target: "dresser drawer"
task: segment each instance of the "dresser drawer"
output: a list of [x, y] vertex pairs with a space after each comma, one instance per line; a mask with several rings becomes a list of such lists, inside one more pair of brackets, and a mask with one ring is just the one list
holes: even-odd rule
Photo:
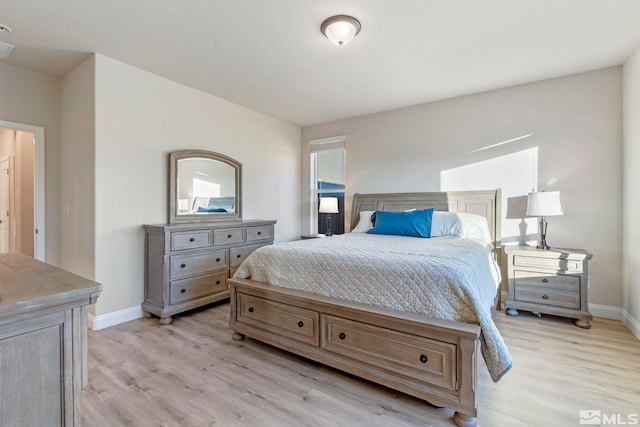
[[272, 224], [267, 226], [257, 226], [247, 227], [247, 231], [246, 240], [247, 242], [268, 239], [273, 239], [273, 228]]
[[175, 232], [170, 233], [171, 251], [199, 248], [204, 247], [211, 246], [211, 234], [209, 230], [199, 230], [197, 231]]
[[230, 266], [235, 267], [240, 265], [244, 260], [248, 256], [255, 250], [264, 245], [254, 245], [252, 246], [240, 247], [234, 248], [230, 248]]
[[237, 322], [254, 328], [309, 344], [319, 345], [319, 313], [314, 311], [304, 309], [244, 294], [237, 294], [238, 303], [237, 312]]
[[223, 292], [228, 290], [226, 282], [228, 271], [224, 269], [224, 272], [203, 276], [173, 281], [170, 284], [170, 303], [175, 304], [198, 298]]
[[456, 390], [456, 358], [457, 346], [452, 343], [443, 342], [387, 329], [376, 326], [327, 315], [322, 315], [322, 347], [328, 350], [395, 373], [401, 375], [416, 378], [424, 377], [429, 383], [434, 383], [448, 390]]
[[170, 279], [174, 279], [213, 271], [223, 268], [228, 267], [227, 254], [226, 250], [215, 251], [188, 255], [175, 255], [170, 257]]
[[518, 255], [514, 255], [513, 260], [513, 266], [534, 267], [544, 269], [548, 268], [557, 271], [569, 271], [578, 273], [582, 272], [582, 261], [577, 260], [550, 258], [537, 257]]
[[240, 243], [245, 241], [245, 228], [230, 228], [226, 229], [214, 230], [214, 234], [213, 241], [214, 246], [224, 245], [236, 243]]

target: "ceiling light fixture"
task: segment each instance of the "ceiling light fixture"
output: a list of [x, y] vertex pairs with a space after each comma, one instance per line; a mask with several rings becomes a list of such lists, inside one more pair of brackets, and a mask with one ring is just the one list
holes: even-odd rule
[[0, 59], [7, 59], [10, 54], [14, 48], [14, 46], [12, 45], [0, 42]]
[[321, 26], [321, 32], [334, 44], [340, 46], [346, 45], [354, 39], [361, 29], [361, 24], [356, 18], [345, 15], [337, 15], [326, 19]]
[[2, 24], [0, 24], [0, 32], [9, 32], [13, 31], [9, 27]]

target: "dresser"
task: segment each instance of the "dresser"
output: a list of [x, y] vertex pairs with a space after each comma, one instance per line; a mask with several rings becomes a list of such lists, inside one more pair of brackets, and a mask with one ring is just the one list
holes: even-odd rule
[[20, 254], [0, 254], [0, 426], [81, 426], [81, 391], [87, 384], [87, 306], [95, 302], [102, 290], [99, 284]]
[[142, 307], [147, 316], [154, 315], [160, 317], [160, 323], [166, 325], [171, 323], [173, 315], [224, 299], [229, 297], [228, 279], [247, 256], [261, 246], [273, 244], [275, 220], [245, 220], [226, 222], [208, 222], [177, 224], [144, 225], [146, 237], [145, 244], [145, 297]]
[[518, 308], [539, 314], [543, 313], [577, 319], [575, 325], [582, 328], [590, 328], [592, 317], [588, 310], [588, 263], [592, 256], [588, 251], [574, 249], [558, 249], [554, 248], [547, 250], [526, 246], [503, 246], [508, 259], [508, 299], [506, 306], [508, 315], [518, 316]]

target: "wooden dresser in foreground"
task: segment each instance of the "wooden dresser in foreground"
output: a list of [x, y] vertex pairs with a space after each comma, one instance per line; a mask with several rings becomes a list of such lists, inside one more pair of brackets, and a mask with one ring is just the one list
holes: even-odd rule
[[96, 301], [102, 289], [99, 284], [20, 254], [0, 254], [0, 426], [81, 426], [81, 390], [87, 383], [87, 306]]
[[259, 247], [273, 243], [275, 220], [246, 220], [244, 221], [149, 225], [144, 225], [146, 233], [145, 250], [145, 298], [142, 307], [146, 312], [160, 317], [160, 324], [170, 324], [174, 314], [215, 302], [229, 297], [229, 289], [226, 281], [249, 254]]
[[508, 299], [506, 306], [508, 315], [518, 316], [518, 309], [530, 311], [538, 314], [543, 313], [577, 319], [575, 323], [579, 328], [590, 328], [592, 317], [588, 310], [588, 261], [592, 258], [592, 254], [584, 250], [572, 249], [558, 249], [554, 248], [547, 250], [526, 246], [505, 246], [504, 250], [508, 259]]

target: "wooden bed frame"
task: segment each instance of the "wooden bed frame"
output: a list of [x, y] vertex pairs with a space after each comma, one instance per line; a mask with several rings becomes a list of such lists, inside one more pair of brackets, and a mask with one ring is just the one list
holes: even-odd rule
[[[479, 349], [480, 326], [450, 321], [326, 297], [311, 293], [278, 287], [250, 280], [233, 278], [228, 280], [230, 287], [230, 326], [235, 340], [242, 340], [247, 336], [427, 401], [434, 405], [455, 409], [454, 421], [459, 427], [475, 426], [477, 413], [477, 372], [481, 358]], [[500, 249], [501, 190], [487, 191], [375, 194], [354, 194], [351, 227], [356, 226], [360, 211], [388, 210], [393, 211], [432, 207], [440, 211], [476, 213], [487, 218], [497, 255]]]

